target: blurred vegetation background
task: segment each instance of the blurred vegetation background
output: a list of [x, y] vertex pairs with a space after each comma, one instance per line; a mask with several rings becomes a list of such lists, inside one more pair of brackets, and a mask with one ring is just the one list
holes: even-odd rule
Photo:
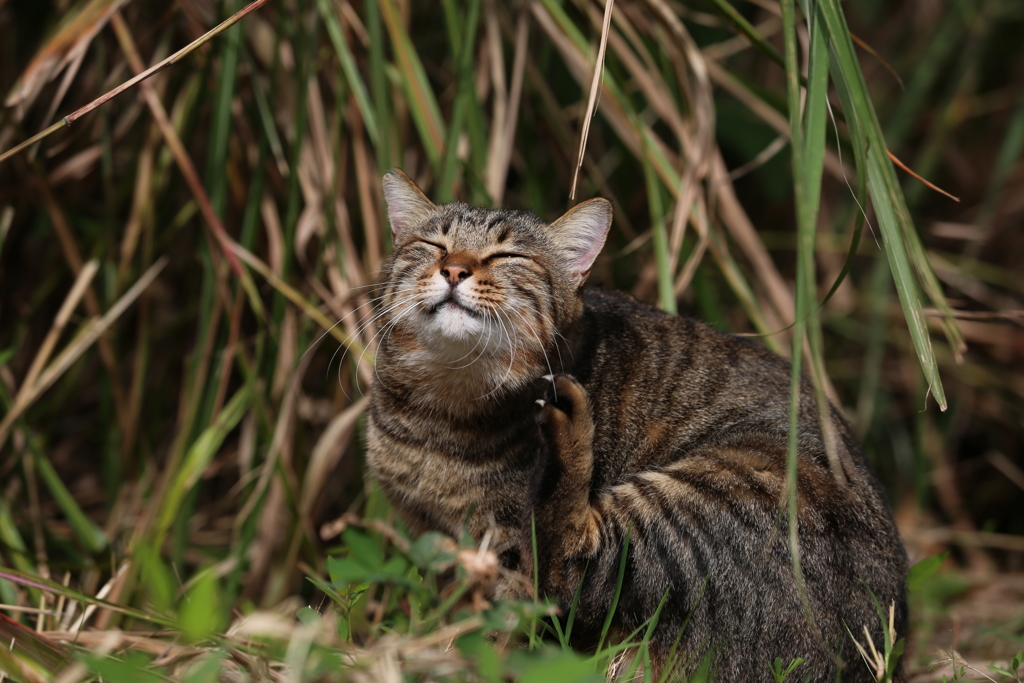
[[[363, 479], [361, 414], [373, 371], [372, 283], [390, 244], [379, 177], [398, 165], [434, 198], [529, 209], [550, 221], [568, 208], [605, 6], [595, 0], [277, 0], [165, 70], [0, 166], [0, 565], [15, 570], [0, 586], [7, 617], [58, 637], [77, 626], [79, 645], [96, 648], [112, 628], [135, 629], [144, 618], [101, 609], [82, 613], [88, 595], [165, 617], [197, 638], [222, 632], [241, 615], [320, 598], [308, 578], [328, 575], [328, 553], [346, 554], [342, 515], [388, 520], [387, 504]], [[576, 199], [604, 195], [616, 207], [613, 233], [590, 279], [735, 332], [759, 334], [774, 350], [790, 356], [794, 321], [810, 310], [794, 294], [801, 255], [806, 257], [819, 310], [826, 391], [846, 410], [890, 494], [912, 561], [946, 550], [952, 552], [930, 590], [914, 597], [911, 669], [920, 670], [943, 645], [985, 662], [1006, 661], [1024, 642], [1024, 129], [1024, 5], [1018, 0], [860, 0], [843, 8], [888, 150], [906, 166], [959, 198], [959, 203], [897, 171], [912, 221], [901, 224], [925, 293], [930, 275], [942, 292], [918, 299], [949, 408], [941, 412], [924, 375], [883, 247], [877, 201], [867, 201], [856, 135], [836, 84], [828, 94], [820, 214], [799, 250], [787, 93], [782, 14], [775, 0], [621, 0], [614, 6], [600, 97], [587, 140]], [[122, 0], [0, 0], [0, 152], [7, 150], [192, 41], [245, 5], [237, 0], [145, 3]], [[390, 594], [371, 589], [359, 646], [375, 644]], [[939, 310], [948, 300], [967, 345], [963, 354], [947, 340]], [[187, 617], [182, 595], [204, 595], [213, 618]], [[801, 65], [813, 54], [809, 23], [795, 22]], [[104, 653], [133, 649], [168, 657], [141, 639], [109, 643]], [[65, 584], [67, 592], [27, 585], [26, 575]]]

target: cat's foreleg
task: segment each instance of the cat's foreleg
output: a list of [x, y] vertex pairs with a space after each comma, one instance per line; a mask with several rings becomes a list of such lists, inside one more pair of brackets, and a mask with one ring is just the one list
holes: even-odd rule
[[585, 389], [571, 376], [562, 374], [554, 377], [548, 396], [541, 404], [537, 419], [541, 435], [541, 448], [527, 503], [522, 538], [523, 569], [531, 573], [534, 569], [534, 543], [539, 584], [543, 594], [570, 599], [582, 577], [582, 563], [597, 552], [600, 545], [602, 520], [600, 513], [591, 503], [594, 427], [592, 413]]

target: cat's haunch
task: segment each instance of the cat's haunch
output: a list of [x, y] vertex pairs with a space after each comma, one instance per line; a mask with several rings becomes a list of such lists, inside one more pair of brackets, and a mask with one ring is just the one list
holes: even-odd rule
[[[723, 334], [695, 321], [666, 314], [623, 294], [581, 287], [612, 225], [611, 204], [600, 198], [579, 204], [550, 225], [528, 212], [433, 204], [405, 174], [396, 170], [383, 178], [395, 248], [383, 267], [377, 371], [369, 415], [368, 460], [371, 472], [411, 530], [460, 534], [466, 524], [477, 541], [490, 531], [492, 544], [506, 568], [533, 575], [534, 531], [541, 593], [568, 606], [579, 588], [574, 647], [595, 648], [615, 591], [624, 547], [627, 559], [614, 624], [623, 638], [646, 624], [662, 606], [650, 645], [655, 681], [662, 670], [684, 673], [711, 655], [716, 681], [768, 681], [771, 661], [804, 659], [794, 677], [814, 681], [875, 681], [852, 640], [867, 631], [880, 651], [884, 633], [876, 606], [895, 606], [895, 632], [906, 635], [905, 552], [878, 482], [870, 472], [848, 424], [833, 406], [827, 420], [836, 458], [830, 463], [811, 386], [803, 381], [799, 409], [797, 515], [803, 597], [791, 558], [786, 500], [790, 365], [755, 342]], [[523, 595], [520, 581], [498, 584], [498, 597]]]

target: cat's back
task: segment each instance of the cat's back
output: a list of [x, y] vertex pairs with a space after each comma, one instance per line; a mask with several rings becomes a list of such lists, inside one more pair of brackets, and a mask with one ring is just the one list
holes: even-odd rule
[[[626, 610], [659, 598], [671, 586], [666, 631], [674, 635], [682, 624], [688, 624], [687, 647], [702, 647], [702, 639], [730, 630], [720, 663], [720, 681], [750, 680], [749, 662], [804, 657], [810, 662], [804, 672], [817, 682], [835, 677], [818, 640], [808, 635], [786, 548], [784, 504], [788, 446], [791, 365], [755, 340], [724, 334], [703, 323], [665, 313], [618, 292], [586, 291], [573, 372], [587, 390], [594, 419], [594, 487], [603, 514], [630, 522], [635, 556], [657, 558], [643, 567], [644, 583], [658, 589], [624, 594]], [[826, 452], [812, 384], [801, 381], [797, 449], [799, 475], [797, 513], [802, 535], [802, 558], [810, 604], [827, 643], [837, 644], [846, 641], [846, 624], [878, 625], [873, 602], [896, 607], [897, 633], [906, 629], [903, 589], [906, 557], [879, 483], [871, 473], [848, 424], [837, 408], [830, 406], [827, 422], [836, 438], [840, 477]], [[751, 584], [773, 597], [773, 614], [769, 620], [749, 598]], [[870, 680], [855, 654], [843, 653], [848, 680]], [[713, 597], [701, 601], [691, 591], [711, 576]], [[612, 585], [617, 565], [609, 561], [605, 585]]]
[[[585, 291], [579, 346], [574, 359], [574, 373], [591, 392], [618, 394], [622, 404], [639, 403], [649, 412], [672, 411], [677, 415], [696, 418], [702, 415], [709, 419], [735, 421], [757, 416], [763, 421], [787, 418], [791, 368], [789, 362], [764, 347], [760, 341], [727, 334], [699, 321], [666, 313], [621, 292], [595, 289]], [[802, 394], [811, 388], [804, 380]]]
[[[573, 359], [573, 372], [590, 394], [597, 427], [595, 451], [635, 454], [622, 465], [622, 472], [667, 464], [675, 454], [709, 440], [738, 434], [771, 442], [773, 449], [785, 443], [788, 433], [791, 365], [757, 340], [733, 336], [698, 321], [666, 313], [620, 292], [592, 288], [584, 292], [584, 309]], [[800, 420], [802, 457], [824, 463], [825, 452], [811, 386], [805, 378], [801, 383]], [[840, 448], [860, 465], [862, 461], [856, 441], [843, 417], [833, 407], [829, 418], [835, 426]]]
[[698, 383], [706, 390], [750, 388], [750, 392], [766, 394], [789, 393], [789, 363], [766, 348], [761, 342], [724, 333], [700, 321], [667, 313], [617, 290], [589, 289], [584, 292], [583, 343], [594, 370], [609, 371], [610, 365], [627, 363], [629, 371], [640, 380], [682, 378]]

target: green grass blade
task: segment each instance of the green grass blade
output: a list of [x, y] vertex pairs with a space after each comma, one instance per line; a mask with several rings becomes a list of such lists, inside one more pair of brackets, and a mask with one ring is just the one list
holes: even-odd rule
[[714, 7], [734, 28], [748, 39], [752, 45], [777, 64], [785, 68], [785, 62], [783, 56], [774, 46], [758, 33], [755, 27], [747, 21], [745, 17], [739, 12], [726, 0], [708, 0]]
[[[944, 316], [940, 319], [946, 338], [958, 363], [962, 360], [963, 353], [966, 349], [964, 338], [936, 275], [931, 266], [930, 261], [919, 236], [916, 230], [904, 231], [907, 246], [911, 261], [920, 280], [922, 287], [932, 304]], [[882, 163], [889, 162], [887, 157]], [[895, 184], [895, 175], [891, 178]]]
[[166, 494], [158, 516], [157, 534], [161, 536], [171, 527], [187, 494], [194, 488], [229, 432], [233, 430], [248, 409], [251, 399], [250, 393], [247, 387], [243, 387], [222, 409], [214, 423], [207, 428], [192, 445], [174, 475], [174, 479]]
[[64, 514], [79, 540], [87, 551], [93, 555], [102, 551], [107, 547], [108, 541], [104, 533], [82, 510], [71, 493], [65, 485], [49, 460], [42, 455], [37, 449], [33, 448], [32, 452], [34, 464], [42, 480]]
[[[674, 275], [671, 270], [668, 238], [666, 229], [661, 187], [650, 160], [649, 149], [646, 136], [641, 138], [645, 142], [641, 158], [645, 177], [656, 261], [659, 298], [662, 309], [674, 315], [677, 311], [674, 287]], [[640, 126], [638, 121], [638, 131]]]
[[445, 136], [445, 129], [437, 102], [416, 48], [401, 22], [393, 0], [379, 0], [378, 4], [396, 54], [402, 86], [408, 99], [410, 111], [431, 165], [437, 168], [441, 160]]
[[829, 403], [826, 393], [827, 380], [824, 362], [824, 344], [821, 326], [820, 307], [816, 300], [817, 286], [815, 272], [817, 229], [825, 151], [830, 60], [827, 34], [820, 14], [814, 11], [810, 0], [804, 0], [805, 15], [810, 17], [810, 48], [804, 118], [805, 129], [799, 178], [795, 178], [795, 186], [802, 188], [797, 194], [798, 238], [798, 281], [797, 318], [808, 315], [806, 332], [809, 343], [811, 370], [818, 415], [830, 466], [837, 481], [846, 481], [833, 433]]
[[372, 106], [369, 94], [356, 65], [354, 57], [345, 39], [342, 27], [337, 15], [328, 0], [317, 0], [317, 6], [321, 17], [323, 18], [328, 35], [338, 57], [347, 83], [354, 95], [362, 117], [364, 126], [372, 142], [376, 145], [380, 138], [379, 130], [377, 126], [377, 110]]
[[[219, 62], [219, 78], [215, 94], [212, 118], [213, 126], [211, 131], [208, 150], [206, 184], [208, 188], [210, 201], [217, 215], [223, 217], [227, 193], [227, 154], [231, 133], [231, 107], [234, 96], [241, 42], [241, 26], [236, 26], [226, 32], [221, 41], [221, 58]], [[229, 15], [233, 14], [238, 8], [239, 0], [232, 0], [224, 4], [223, 11]]]
[[[250, 79], [256, 116], [252, 118], [258, 119], [259, 126], [269, 146], [274, 158], [278, 163], [283, 168], [285, 158], [284, 147], [277, 130], [273, 112], [270, 104], [266, 86], [261, 79], [257, 78]], [[247, 54], [245, 54], [247, 67], [251, 72], [256, 72], [256, 64], [252, 58]]]
[[886, 252], [898, 294], [919, 361], [931, 391], [942, 410], [946, 409], [947, 405], [935, 357], [923, 315], [917, 287], [904, 245], [900, 222], [892, 203], [884, 200], [887, 196], [891, 198], [892, 185], [886, 182], [884, 164], [877, 154], [871, 154], [869, 149], [868, 160], [868, 185], [873, 201]]
[[[531, 510], [531, 538], [533, 581], [533, 598], [535, 606], [539, 601], [539, 561], [536, 528], [535, 514]], [[531, 650], [535, 647], [535, 643], [537, 620], [537, 610], [534, 610], [531, 617], [529, 640]]]
[[458, 139], [462, 132], [469, 108], [475, 99], [474, 82], [473, 57], [480, 14], [481, 0], [470, 0], [465, 28], [460, 41], [460, 54], [458, 54], [457, 92], [445, 142], [443, 159], [441, 165], [438, 182], [435, 192], [439, 203], [447, 203], [454, 199], [453, 185], [455, 180], [457, 164]]
[[629, 548], [631, 536], [631, 527], [628, 527], [623, 542], [617, 575], [616, 588], [610, 605], [605, 620], [597, 646], [597, 651], [600, 652], [610, 629], [618, 604], [620, 598], [629, 555]]
[[0, 671], [4, 671], [18, 680], [19, 665], [35, 668], [52, 676], [63, 668], [69, 661], [68, 655], [61, 646], [0, 613], [0, 642], [4, 643], [0, 650]]
[[806, 603], [806, 593], [802, 574], [798, 527], [797, 494], [798, 450], [801, 374], [804, 341], [808, 319], [812, 313], [807, 294], [810, 278], [813, 283], [813, 244], [810, 253], [804, 246], [808, 224], [808, 199], [806, 195], [804, 132], [801, 122], [800, 107], [801, 93], [795, 24], [796, 20], [793, 0], [782, 0], [781, 5], [786, 73], [787, 97], [791, 135], [791, 158], [797, 214], [799, 247], [797, 257], [797, 275], [795, 313], [792, 344], [786, 490], [790, 553], [794, 578], [802, 600]]
[[579, 601], [589, 567], [589, 563], [584, 569], [578, 584], [574, 593], [573, 599], [571, 603], [565, 629], [565, 638], [563, 645], [567, 646], [571, 641], [571, 637], [579, 605]]
[[[383, 174], [389, 170], [396, 161], [392, 150], [397, 149], [398, 140], [393, 140], [392, 111], [388, 89], [384, 51], [385, 41], [380, 10], [377, 0], [365, 0], [365, 13], [370, 42], [369, 58], [370, 66], [370, 80], [374, 110], [374, 125], [380, 125], [379, 134], [375, 148], [379, 174]], [[389, 233], [385, 238], [390, 239]]]
[[0, 567], [0, 579], [5, 579], [14, 584], [31, 588], [85, 604], [92, 605], [127, 615], [140, 620], [164, 626], [174, 626], [173, 622], [164, 618], [139, 609], [132, 608], [117, 604], [92, 596], [50, 580], [8, 568]]
[[[0, 497], [0, 545], [4, 548], [6, 555], [15, 568], [28, 575], [34, 574], [35, 570], [29, 558], [25, 543], [4, 500]], [[42, 596], [36, 588], [29, 586], [29, 595], [32, 603], [38, 604]], [[17, 604], [16, 599], [10, 604]]]
[[[916, 261], [911, 263], [904, 240], [914, 241], [917, 237], [891, 163], [887, 156], [885, 142], [858, 62], [844, 17], [836, 0], [818, 0], [818, 9], [826, 24], [833, 48], [832, 75], [841, 97], [854, 144], [864, 146], [868, 192], [875, 207], [886, 253], [918, 358], [932, 393], [943, 411], [947, 405], [934, 353], [924, 320], [914, 272], [930, 271], [930, 266], [922, 254], [914, 254]], [[932, 302], [941, 308], [946, 302], [940, 291], [930, 293], [938, 296]], [[955, 348], [959, 346], [952, 337], [951, 342]]]
[[[818, 14], [811, 16], [811, 31], [810, 54], [808, 62], [809, 73], [804, 112], [806, 132], [803, 141], [802, 176], [796, 180], [803, 186], [803, 202], [798, 208], [800, 224], [804, 232], [801, 247], [810, 249], [812, 259], [821, 191], [821, 184], [824, 166], [826, 125], [827, 119], [829, 66], [828, 38]], [[809, 240], [806, 246], [803, 241]]]

